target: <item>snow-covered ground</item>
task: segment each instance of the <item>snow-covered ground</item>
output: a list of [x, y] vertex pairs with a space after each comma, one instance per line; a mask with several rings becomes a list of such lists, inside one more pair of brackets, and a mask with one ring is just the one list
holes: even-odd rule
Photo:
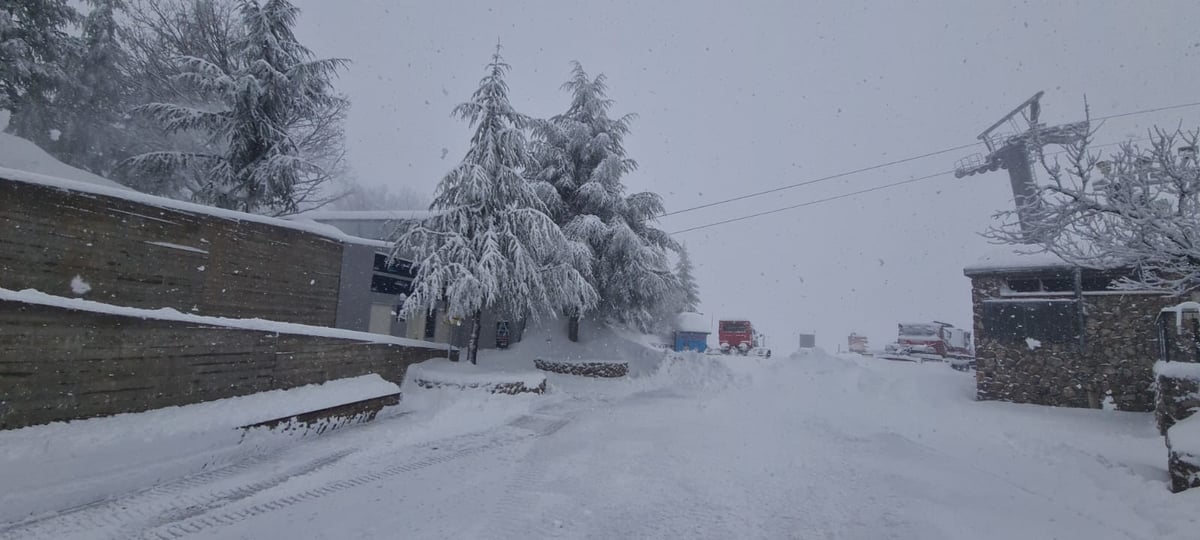
[[[1149, 415], [1097, 410], [1060, 409], [973, 400], [973, 378], [939, 364], [900, 363], [817, 352], [771, 359], [691, 355], [666, 361], [626, 380], [591, 380], [548, 374], [552, 390], [545, 395], [496, 396], [480, 392], [404, 388], [406, 412], [256, 456], [251, 465], [233, 466], [19, 525], [0, 526], [0, 538], [572, 538], [912, 538], [916, 539], [1011, 538], [1197, 538], [1200, 490], [1173, 495], [1166, 490], [1166, 451]], [[521, 357], [563, 345], [542, 343], [525, 351], [485, 352], [480, 363], [521, 365]]]

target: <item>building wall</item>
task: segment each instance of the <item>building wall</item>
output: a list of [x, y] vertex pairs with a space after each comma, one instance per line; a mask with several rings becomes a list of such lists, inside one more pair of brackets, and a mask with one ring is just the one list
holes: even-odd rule
[[401, 383], [408, 366], [448, 352], [391, 344], [240, 329], [116, 315], [6, 301], [0, 301], [0, 424], [0, 429], [12, 429], [43, 423], [142, 411], [324, 382], [334, 379], [375, 373], [392, 382]]
[[1082, 347], [1076, 339], [1060, 343], [1044, 342], [1038, 345], [1019, 340], [1000, 339], [990, 334], [984, 319], [984, 301], [1003, 297], [1001, 290], [1005, 275], [976, 275], [971, 277], [977, 362], [977, 397], [981, 400], [995, 400], [1046, 405], [1098, 408], [1110, 394], [1112, 402], [1121, 410], [1150, 411], [1154, 409], [1153, 365], [1158, 356], [1156, 317], [1160, 309], [1178, 301], [1160, 296], [1143, 294], [1084, 293], [1084, 343]]
[[73, 191], [0, 178], [0, 287], [16, 290], [33, 289], [59, 296], [76, 296], [70, 283], [78, 275], [91, 289], [83, 297], [115, 305], [148, 308], [168, 307], [202, 315], [264, 319], [334, 327], [337, 316], [343, 244], [337, 240], [296, 229], [184, 211], [114, 197]]

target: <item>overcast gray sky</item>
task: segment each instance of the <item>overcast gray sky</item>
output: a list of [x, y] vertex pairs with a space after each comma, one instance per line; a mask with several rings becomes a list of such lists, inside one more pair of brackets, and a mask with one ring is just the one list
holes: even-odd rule
[[[1043, 119], [1049, 123], [1080, 120], [1085, 92], [1096, 116], [1200, 100], [1200, 5], [1188, 1], [938, 2], [773, 1], [727, 2], [560, 1], [420, 2], [295, 0], [302, 9], [299, 36], [320, 55], [347, 57], [355, 62], [338, 84], [354, 103], [347, 130], [353, 167], [364, 184], [408, 185], [427, 193], [466, 151], [468, 127], [448, 114], [474, 90], [498, 38], [513, 69], [509, 81], [513, 105], [528, 115], [547, 116], [563, 111], [569, 100], [559, 89], [573, 60], [608, 76], [616, 112], [640, 115], [625, 146], [642, 167], [625, 181], [632, 191], [653, 190], [674, 210], [971, 142], [980, 131], [1038, 90], [1044, 90]], [[874, 347], [895, 339], [897, 321], [935, 319], [970, 326], [969, 282], [960, 271], [988, 247], [977, 234], [988, 226], [991, 214], [1012, 204], [1006, 175], [1002, 172], [956, 180], [953, 176], [680, 235], [695, 257], [705, 313], [717, 318], [748, 317], [768, 333], [777, 351], [794, 351], [797, 332], [816, 331], [819, 344], [832, 351], [852, 331], [869, 334]], [[669, 231], [946, 170], [968, 150], [665, 219], [661, 226]], [[1154, 123], [1200, 125], [1200, 108], [1110, 120], [1098, 136], [1098, 144], [1141, 135]]]

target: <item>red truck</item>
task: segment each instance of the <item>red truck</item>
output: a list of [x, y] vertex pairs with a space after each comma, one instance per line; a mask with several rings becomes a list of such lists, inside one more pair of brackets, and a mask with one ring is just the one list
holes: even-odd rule
[[719, 351], [724, 354], [735, 354], [746, 355], [753, 354], [759, 356], [770, 356], [770, 350], [765, 348], [763, 342], [763, 336], [755, 331], [750, 321], [746, 320], [720, 320], [718, 328], [718, 335]]

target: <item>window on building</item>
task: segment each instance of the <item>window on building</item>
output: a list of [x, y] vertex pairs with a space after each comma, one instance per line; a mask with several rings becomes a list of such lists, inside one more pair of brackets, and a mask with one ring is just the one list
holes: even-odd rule
[[413, 280], [415, 276], [415, 268], [411, 262], [401, 259], [391, 259], [387, 253], [376, 253], [374, 257], [373, 272], [371, 283], [371, 291], [378, 293], [396, 295], [404, 295], [411, 294]]
[[394, 277], [384, 274], [377, 273], [372, 276], [371, 287], [371, 291], [379, 293], [395, 295], [406, 294], [411, 294], [412, 290], [412, 281]]
[[[1073, 293], [1075, 289], [1075, 281], [1073, 273], [1066, 274], [1054, 274], [1038, 276], [1015, 276], [1007, 278], [1005, 282], [1006, 293]], [[1084, 270], [1081, 277], [1081, 288], [1083, 292], [1097, 292], [1110, 290], [1111, 285], [1123, 275], [1119, 273]]]
[[1078, 305], [1076, 300], [1010, 300], [996, 299], [984, 301], [982, 327], [985, 337], [1004, 342], [1023, 342], [1029, 338], [1048, 343], [1064, 343], [1077, 340], [1080, 332]]

